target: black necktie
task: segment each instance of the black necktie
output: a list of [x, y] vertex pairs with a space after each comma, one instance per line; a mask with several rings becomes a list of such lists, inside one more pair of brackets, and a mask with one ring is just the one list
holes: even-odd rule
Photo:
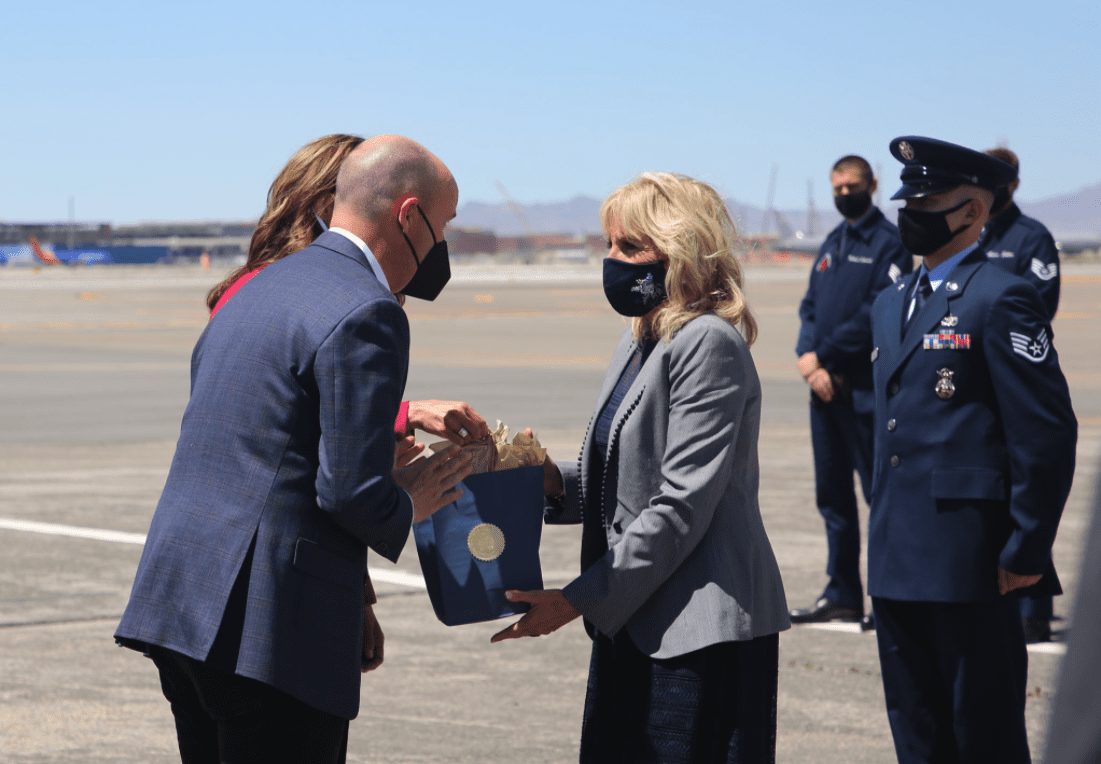
[[911, 302], [912, 308], [903, 324], [902, 333], [904, 335], [910, 324], [920, 311], [928, 298], [931, 296], [933, 290], [930, 282], [927, 273], [922, 273], [915, 288]]

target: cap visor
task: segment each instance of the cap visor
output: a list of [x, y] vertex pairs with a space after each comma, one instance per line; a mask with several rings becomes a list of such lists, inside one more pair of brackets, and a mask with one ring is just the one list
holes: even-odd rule
[[905, 183], [889, 198], [893, 200], [919, 198], [925, 197], [937, 194], [951, 189], [957, 187], [960, 183], [935, 183], [925, 182], [923, 183]]

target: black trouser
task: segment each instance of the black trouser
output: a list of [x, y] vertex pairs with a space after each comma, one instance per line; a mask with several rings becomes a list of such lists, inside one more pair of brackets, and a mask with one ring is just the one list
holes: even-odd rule
[[828, 546], [827, 574], [829, 579], [822, 595], [836, 604], [864, 611], [864, 597], [860, 574], [860, 554], [861, 548], [858, 508], [853, 479], [854, 470], [858, 473], [865, 499], [870, 505], [873, 440], [873, 415], [855, 411], [850, 394], [840, 390], [830, 403], [824, 403], [812, 395], [810, 410], [811, 434], [815, 465], [816, 503], [825, 523]]
[[900, 764], [1026, 764], [1030, 761], [1025, 722], [1027, 654], [1016, 598], [1008, 597], [985, 603], [950, 603], [906, 602], [873, 597], [881, 671], [889, 720]]
[[348, 721], [317, 710], [266, 684], [221, 670], [172, 651], [153, 647], [149, 653], [159, 671], [163, 693], [170, 703], [175, 720], [181, 759], [184, 764], [231, 764], [283, 762], [300, 762], [314, 764], [342, 764], [346, 757]]
[[724, 642], [669, 659], [654, 659], [639, 651], [624, 630], [613, 639], [598, 633], [594, 638], [580, 743], [580, 761], [584, 764], [768, 764], [775, 761], [778, 660], [778, 635], [774, 634], [742, 642]]

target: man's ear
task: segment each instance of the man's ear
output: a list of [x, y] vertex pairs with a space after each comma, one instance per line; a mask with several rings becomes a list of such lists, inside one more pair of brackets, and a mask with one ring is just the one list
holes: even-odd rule
[[412, 195], [403, 195], [394, 201], [392, 208], [393, 216], [404, 231], [410, 224], [412, 215], [415, 209], [419, 204], [419, 198]]
[[967, 210], [967, 220], [969, 223], [979, 219], [984, 219], [991, 213], [992, 203], [992, 196], [988, 196], [976, 195], [973, 199]]
[[1015, 193], [1018, 188], [1020, 183], [1020, 179], [1016, 178], [1009, 184], [1008, 189], [1011, 198]]
[[874, 195], [878, 187], [878, 180], [874, 176], [871, 180], [869, 187], [869, 193]]

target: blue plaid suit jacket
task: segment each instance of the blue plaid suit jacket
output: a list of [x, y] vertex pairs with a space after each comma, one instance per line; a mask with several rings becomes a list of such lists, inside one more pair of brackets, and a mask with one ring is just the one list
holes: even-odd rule
[[329, 232], [303, 250], [264, 269], [213, 318], [196, 345], [192, 359], [191, 395], [167, 482], [155, 512], [127, 608], [115, 636], [123, 644], [138, 647], [156, 644], [199, 660], [215, 660], [234, 673], [267, 683], [323, 711], [348, 719], [358, 714], [366, 548], [396, 561], [411, 529], [411, 500], [392, 482], [393, 426], [406, 381], [409, 339], [407, 318], [391, 293], [379, 283], [360, 250], [343, 236]]

